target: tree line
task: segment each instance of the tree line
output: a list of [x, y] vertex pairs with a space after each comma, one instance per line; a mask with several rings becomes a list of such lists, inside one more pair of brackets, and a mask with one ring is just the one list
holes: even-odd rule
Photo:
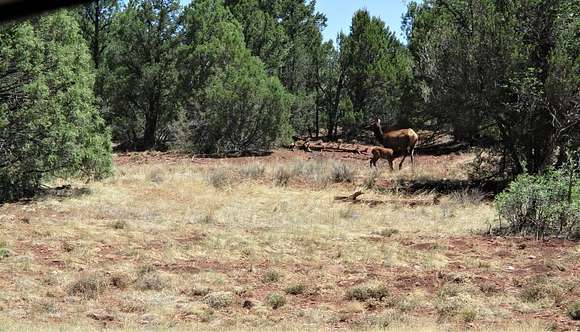
[[134, 150], [174, 148], [197, 153], [210, 153], [270, 148], [288, 142], [293, 134], [330, 137], [357, 137], [372, 120], [380, 118], [391, 127], [411, 127], [451, 133], [456, 140], [486, 147], [496, 174], [538, 173], [576, 150], [579, 144], [579, 44], [578, 2], [573, 0], [428, 0], [410, 3], [402, 21], [407, 41], [401, 42], [382, 20], [363, 9], [354, 14], [349, 31], [338, 35], [335, 42], [324, 40], [321, 32], [327, 23], [324, 14], [316, 11], [314, 0], [195, 0], [183, 8], [177, 0], [98, 0], [84, 6], [0, 26], [0, 200], [16, 198], [36, 190], [44, 179], [54, 176], [102, 177], [111, 171], [111, 140], [121, 148]]

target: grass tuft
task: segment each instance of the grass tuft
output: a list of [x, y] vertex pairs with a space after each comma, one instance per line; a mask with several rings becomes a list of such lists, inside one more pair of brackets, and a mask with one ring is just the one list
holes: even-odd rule
[[372, 299], [380, 301], [388, 297], [390, 293], [386, 287], [382, 286], [366, 286], [358, 286], [351, 288], [347, 290], [345, 295], [345, 299], [349, 300], [366, 301]]
[[78, 279], [70, 283], [67, 287], [67, 293], [72, 296], [78, 296], [85, 299], [94, 299], [99, 295], [106, 289], [108, 285], [106, 281], [99, 276], [95, 274], [90, 274], [81, 277]]
[[335, 161], [332, 165], [330, 176], [332, 180], [336, 183], [346, 182], [350, 183], [354, 182], [355, 172], [350, 166], [343, 162]]
[[233, 294], [230, 292], [211, 292], [204, 297], [204, 302], [210, 307], [214, 309], [220, 309], [228, 307], [233, 303]]
[[268, 270], [262, 277], [262, 281], [265, 283], [274, 283], [279, 281], [281, 277], [281, 275], [278, 271], [274, 270]]
[[266, 301], [267, 303], [271, 308], [275, 310], [287, 304], [286, 298], [282, 295], [277, 293], [269, 293], [266, 297]]
[[289, 285], [285, 290], [286, 293], [292, 295], [298, 295], [303, 294], [306, 288], [304, 284], [291, 284], [293, 285]]

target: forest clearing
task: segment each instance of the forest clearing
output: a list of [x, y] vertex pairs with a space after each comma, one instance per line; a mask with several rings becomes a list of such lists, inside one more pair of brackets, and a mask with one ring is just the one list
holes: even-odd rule
[[580, 331], [580, 0], [70, 0], [60, 1], [0, 0], [0, 331], [193, 331], [322, 331], [333, 330], [390, 331]]
[[[206, 159], [173, 153], [131, 153], [115, 155], [116, 174], [107, 180], [86, 185], [81, 183], [55, 190], [38, 199], [0, 206], [1, 265], [0, 327], [7, 332], [42, 326], [42, 330], [139, 329], [318, 330], [349, 328], [368, 330], [441, 330], [576, 331], [580, 325], [567, 316], [567, 307], [580, 296], [580, 244], [560, 239], [541, 241], [519, 237], [491, 237], [486, 234], [497, 221], [495, 209], [483, 192], [465, 190], [443, 195], [434, 203], [435, 192], [406, 194], [398, 182], [435, 179], [466, 180], [470, 153], [435, 156], [417, 155], [414, 174], [409, 165], [400, 172], [390, 172], [383, 160], [377, 174], [368, 168], [368, 156], [345, 153], [276, 150], [271, 156], [255, 158]], [[349, 195], [357, 190], [365, 192], [359, 199], [393, 200], [379, 205], [338, 201], [336, 196]], [[408, 199], [429, 202], [423, 205], [398, 204]]]

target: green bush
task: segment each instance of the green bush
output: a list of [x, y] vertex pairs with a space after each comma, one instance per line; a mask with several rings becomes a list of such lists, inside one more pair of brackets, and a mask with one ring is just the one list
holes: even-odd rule
[[39, 18], [32, 23], [26, 21], [0, 27], [0, 126], [0, 201], [11, 200], [35, 194], [43, 183], [55, 177], [62, 178], [80, 176], [87, 178], [99, 178], [109, 174], [112, 167], [110, 133], [96, 108], [93, 90], [94, 78], [90, 55], [73, 16], [64, 10], [55, 14]]
[[276, 293], [269, 293], [266, 298], [266, 301], [272, 309], [277, 309], [283, 306], [287, 303], [286, 299], [283, 295]]
[[505, 234], [533, 235], [538, 238], [546, 236], [560, 236], [577, 237], [580, 230], [580, 185], [576, 180], [576, 174], [571, 176], [566, 170], [550, 170], [542, 175], [535, 175], [523, 174], [510, 184], [507, 190], [497, 196], [495, 202], [496, 208], [500, 217], [507, 222], [506, 226], [500, 227], [499, 231]]
[[382, 286], [357, 286], [347, 290], [345, 296], [346, 299], [349, 300], [365, 301], [370, 299], [381, 300], [389, 296], [389, 291], [386, 287]]
[[574, 320], [580, 320], [580, 301], [576, 301], [576, 302], [572, 304], [568, 310], [568, 313], [570, 317]]

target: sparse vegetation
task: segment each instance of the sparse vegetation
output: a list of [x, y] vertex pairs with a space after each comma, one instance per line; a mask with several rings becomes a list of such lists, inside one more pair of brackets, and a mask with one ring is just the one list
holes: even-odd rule
[[269, 293], [266, 297], [266, 301], [271, 308], [275, 310], [282, 307], [287, 303], [286, 299], [283, 295], [276, 293]]
[[568, 311], [568, 315], [574, 320], [580, 320], [580, 301], [577, 301], [570, 305]]
[[101, 277], [95, 274], [89, 274], [80, 277], [70, 283], [67, 287], [67, 292], [69, 295], [81, 297], [85, 299], [93, 299], [102, 293], [108, 287], [108, 283]]
[[286, 186], [290, 183], [289, 182], [293, 175], [293, 173], [289, 168], [282, 166], [278, 166], [274, 171], [274, 184], [278, 186]]
[[212, 186], [217, 189], [223, 189], [230, 184], [230, 176], [227, 171], [227, 170], [221, 167], [219, 167], [207, 171], [205, 178], [208, 184]]
[[258, 179], [264, 176], [265, 170], [266, 169], [264, 165], [260, 163], [256, 162], [253, 162], [241, 168], [240, 171], [242, 178], [246, 178], [254, 180]]
[[390, 292], [386, 287], [382, 286], [368, 286], [362, 285], [360, 286], [353, 287], [347, 290], [345, 295], [345, 299], [349, 300], [366, 301], [372, 299], [380, 301], [385, 299], [389, 296]]
[[138, 272], [138, 276], [135, 282], [136, 287], [141, 290], [150, 290], [159, 291], [169, 286], [169, 281], [160, 274], [154, 267], [148, 265], [141, 268]]
[[278, 271], [274, 270], [269, 270], [264, 274], [262, 278], [263, 282], [268, 283], [274, 283], [279, 281], [281, 277], [281, 275]]
[[230, 306], [233, 302], [233, 294], [230, 292], [211, 292], [204, 297], [204, 302], [210, 307], [214, 309], [222, 309]]
[[304, 284], [298, 283], [300, 284], [293, 284], [289, 286], [285, 289], [286, 294], [297, 295], [303, 294], [306, 289], [306, 287]]
[[342, 162], [335, 161], [332, 165], [330, 176], [333, 181], [337, 183], [344, 182], [348, 182], [350, 183], [354, 181], [354, 171], [346, 163]]
[[[22, 205], [10, 204], [0, 207], [0, 226], [5, 247], [13, 253], [2, 260], [1, 267], [18, 274], [8, 274], [2, 297], [28, 305], [39, 320], [59, 315], [67, 324], [88, 314], [77, 306], [88, 301], [117, 309], [110, 313], [91, 309], [89, 314], [102, 319], [109, 317], [132, 324], [158, 325], [173, 322], [181, 326], [225, 327], [245, 316], [248, 324], [273, 326], [278, 328], [314, 326], [322, 329], [337, 325], [347, 328], [395, 328], [433, 323], [434, 330], [466, 324], [488, 327], [490, 317], [501, 323], [511, 324], [504, 318], [532, 311], [568, 317], [567, 309], [574, 300], [563, 279], [551, 278], [563, 290], [558, 298], [531, 279], [521, 281], [516, 296], [506, 296], [502, 286], [514, 273], [505, 266], [521, 266], [522, 262], [537, 263], [527, 256], [543, 254], [536, 275], [547, 269], [570, 278], [577, 255], [573, 242], [555, 252], [552, 247], [537, 247], [534, 241], [520, 240], [515, 244], [510, 238], [482, 239], [472, 233], [487, 230], [489, 220], [494, 218], [494, 207], [484, 203], [459, 204], [448, 196], [441, 199], [455, 211], [443, 219], [438, 205], [412, 206], [388, 204], [373, 206], [336, 202], [333, 197], [347, 194], [363, 183], [367, 164], [348, 163], [355, 174], [354, 183], [343, 182], [322, 188], [306, 170], [310, 168], [329, 177], [332, 164], [321, 161], [284, 160], [276, 163], [264, 162], [263, 181], [252, 181], [240, 171], [246, 166], [238, 161], [211, 161], [208, 165], [180, 164], [164, 170], [164, 180], [158, 183], [150, 181], [149, 175], [160, 166], [129, 155], [130, 164], [121, 164], [114, 180], [89, 184], [91, 194], [64, 200], [43, 199]], [[242, 185], [229, 185], [218, 191], [205, 177], [218, 162], [232, 180], [238, 176], [245, 181]], [[285, 186], [275, 186], [269, 178], [279, 166], [292, 171], [292, 180]], [[365, 199], [402, 201], [407, 197], [390, 191], [365, 191]], [[387, 181], [412, 176], [411, 169], [385, 175]], [[71, 297], [66, 303], [39, 300], [59, 296]], [[429, 177], [418, 156], [415, 172]], [[446, 283], [443, 289], [433, 295], [431, 288], [434, 282]], [[21, 299], [23, 286], [32, 296]], [[271, 314], [282, 316], [282, 321], [273, 322]], [[47, 234], [62, 234], [53, 240], [47, 240]], [[41, 287], [33, 286], [41, 274]], [[527, 249], [518, 249], [521, 241], [527, 244]], [[304, 171], [295, 171], [298, 163]], [[0, 310], [0, 319], [8, 313]]]

